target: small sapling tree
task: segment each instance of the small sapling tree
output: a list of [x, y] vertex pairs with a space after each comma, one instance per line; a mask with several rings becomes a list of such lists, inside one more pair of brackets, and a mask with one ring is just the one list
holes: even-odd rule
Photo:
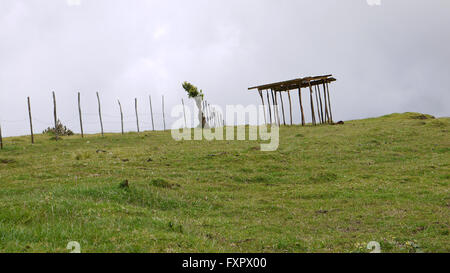
[[198, 110], [198, 115], [199, 125], [203, 128], [207, 127], [206, 120], [203, 114], [202, 108], [202, 104], [204, 95], [202, 90], [198, 90], [198, 88], [192, 84], [188, 82], [184, 82], [182, 85], [183, 89], [187, 92], [189, 98], [191, 98], [195, 100]]

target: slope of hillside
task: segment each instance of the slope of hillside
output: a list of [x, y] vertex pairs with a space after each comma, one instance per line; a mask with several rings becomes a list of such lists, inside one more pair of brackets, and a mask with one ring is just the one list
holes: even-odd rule
[[379, 241], [384, 252], [450, 252], [450, 197], [449, 193], [450, 157], [449, 118], [438, 119], [415, 113], [404, 113], [370, 119], [346, 122], [343, 126], [281, 127], [280, 146], [276, 152], [261, 152], [257, 141], [173, 141], [169, 132], [148, 132], [85, 137], [74, 136], [55, 142], [47, 136], [37, 135], [35, 145], [30, 145], [28, 137], [5, 138], [5, 149], [0, 151], [0, 252], [67, 252], [66, 246], [69, 241], [79, 241], [82, 252], [361, 252], [368, 252], [366, 246], [369, 241]]

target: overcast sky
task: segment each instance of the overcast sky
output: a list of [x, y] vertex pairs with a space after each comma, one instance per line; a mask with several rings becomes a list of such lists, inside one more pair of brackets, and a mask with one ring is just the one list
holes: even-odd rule
[[[120, 131], [119, 110], [116, 99], [121, 100], [124, 109], [127, 130], [135, 130], [134, 97], [138, 98], [142, 130], [150, 129], [148, 94], [152, 95], [157, 129], [162, 127], [161, 95], [165, 95], [168, 124], [173, 121], [169, 116], [171, 107], [187, 98], [180, 85], [185, 79], [202, 88], [208, 101], [223, 106], [227, 104], [260, 104], [260, 99], [256, 92], [246, 90], [250, 86], [312, 75], [332, 74], [339, 80], [330, 86], [334, 120], [358, 119], [397, 112], [416, 111], [441, 116], [450, 116], [450, 95], [448, 81], [450, 74], [450, 0], [381, 0], [381, 6], [369, 6], [366, 0], [188, 0], [173, 1], [125, 0], [79, 0], [79, 6], [76, 0], [0, 0], [0, 119], [4, 135], [17, 135], [28, 134], [28, 126], [26, 96], [31, 97], [35, 131], [39, 132], [53, 122], [51, 90], [56, 92], [60, 119], [78, 132], [77, 91], [81, 92], [86, 132], [99, 132], [95, 91], [100, 91], [106, 131]], [[294, 122], [299, 122], [297, 92], [294, 96]]]

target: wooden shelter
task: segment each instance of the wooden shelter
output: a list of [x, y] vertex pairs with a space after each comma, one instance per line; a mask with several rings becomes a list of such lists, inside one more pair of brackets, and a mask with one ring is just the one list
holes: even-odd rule
[[[283, 92], [287, 93], [289, 102], [290, 124], [293, 125], [292, 111], [291, 90], [298, 90], [302, 126], [306, 125], [301, 92], [303, 87], [309, 89], [312, 124], [315, 125], [320, 122], [320, 124], [333, 123], [329, 87], [329, 83], [336, 81], [337, 80], [330, 75], [324, 75], [322, 76], [318, 76], [301, 78], [257, 86], [248, 88], [248, 90], [252, 90], [257, 89], [261, 98], [263, 106], [265, 106], [263, 92], [266, 91], [266, 95], [269, 115], [270, 124], [281, 124], [280, 111], [278, 101], [278, 97], [280, 98], [283, 121], [282, 123], [286, 126], [286, 122], [283, 99]], [[264, 111], [265, 122], [267, 123], [266, 111]], [[314, 106], [314, 96], [316, 102]], [[321, 93], [321, 88], [322, 88], [323, 97]]]

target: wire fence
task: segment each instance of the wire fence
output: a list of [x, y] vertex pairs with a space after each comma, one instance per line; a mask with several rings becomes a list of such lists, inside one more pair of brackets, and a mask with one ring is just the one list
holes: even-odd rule
[[[86, 134], [96, 134], [106, 132], [110, 133], [150, 131], [158, 131], [172, 129], [171, 126], [174, 122], [174, 118], [171, 113], [165, 110], [164, 94], [161, 98], [162, 105], [159, 111], [152, 104], [151, 97], [145, 102], [134, 99], [135, 103], [135, 107], [133, 113], [127, 112], [123, 113], [121, 104], [119, 109], [119, 104], [114, 114], [109, 107], [104, 110], [101, 107], [101, 100], [98, 98], [99, 111], [95, 112], [91, 110], [84, 112], [81, 104], [77, 105], [78, 109], [77, 114], [69, 114], [65, 111], [59, 116], [57, 109], [57, 98], [53, 103], [54, 111], [52, 117], [48, 116], [44, 118], [40, 115], [36, 117], [32, 112], [32, 103], [28, 97], [28, 118], [14, 119], [2, 119], [0, 116], [0, 145], [2, 149], [4, 145], [3, 136], [31, 135], [31, 142], [34, 143], [34, 134], [39, 133], [48, 128], [56, 128], [55, 122], [59, 121], [74, 132], [82, 137]], [[192, 128], [200, 126], [213, 128], [215, 127], [224, 126], [225, 122], [223, 118], [223, 114], [205, 100], [202, 101], [201, 106], [202, 123], [196, 118], [198, 113], [197, 106], [190, 100], [181, 99], [176, 105], [182, 106], [183, 111], [182, 116], [178, 116], [176, 120], [184, 119], [184, 122], [178, 123], [180, 128]], [[14, 132], [14, 135], [7, 133]]]

